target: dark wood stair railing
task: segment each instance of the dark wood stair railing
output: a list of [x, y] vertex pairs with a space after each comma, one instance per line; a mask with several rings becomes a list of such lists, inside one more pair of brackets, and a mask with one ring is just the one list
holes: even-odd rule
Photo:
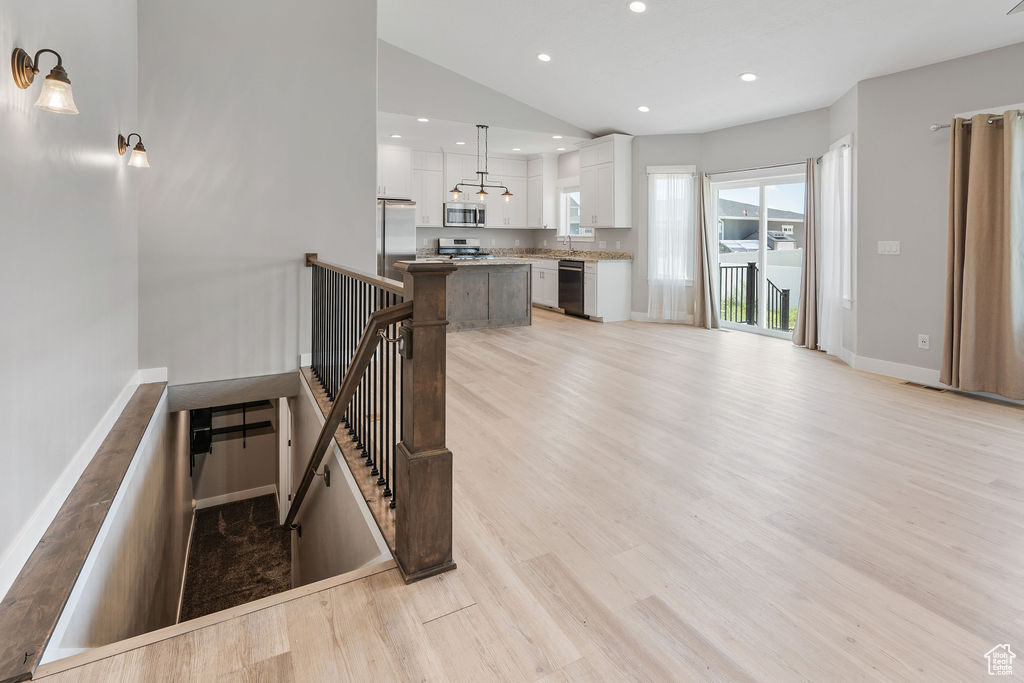
[[[338, 443], [351, 439], [342, 449], [361, 489], [375, 483], [390, 500], [389, 520], [381, 520], [381, 506], [370, 506], [387, 539], [406, 583], [455, 568], [452, 556], [452, 456], [445, 446], [446, 277], [457, 268], [453, 264], [404, 262], [395, 265], [404, 272], [404, 284], [360, 273], [319, 261], [316, 254], [306, 254], [306, 265], [313, 269], [312, 359], [307, 378], [320, 385], [315, 392], [326, 418], [284, 522], [293, 525], [318, 471], [343, 423], [349, 428]], [[356, 470], [364, 455], [370, 476]]]

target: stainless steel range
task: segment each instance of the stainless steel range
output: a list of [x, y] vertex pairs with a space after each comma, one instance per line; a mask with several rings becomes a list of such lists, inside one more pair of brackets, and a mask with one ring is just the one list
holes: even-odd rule
[[480, 239], [460, 238], [439, 238], [438, 243], [438, 252], [440, 256], [446, 256], [454, 260], [485, 259], [495, 258], [492, 254], [481, 251], [480, 243]]

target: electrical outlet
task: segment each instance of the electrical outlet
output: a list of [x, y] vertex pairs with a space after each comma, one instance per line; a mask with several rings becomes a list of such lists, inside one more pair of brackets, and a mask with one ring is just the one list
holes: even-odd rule
[[616, 243], [616, 249], [621, 249], [621, 240], [617, 240]]
[[491, 245], [489, 245], [493, 247], [496, 246], [496, 239], [491, 238]]
[[428, 247], [429, 245], [429, 238], [424, 238], [423, 241], [423, 245], [424, 247]]
[[546, 247], [548, 246], [548, 241], [549, 240], [545, 239], [543, 241], [543, 246]]
[[599, 241], [599, 248], [603, 250], [604, 248], [605, 250], [607, 246], [607, 242], [603, 240], [601, 241]]
[[901, 241], [879, 241], [877, 244], [877, 253], [883, 255], [901, 255]]
[[518, 239], [514, 240], [514, 245], [515, 247], [519, 247], [520, 245], [520, 241], [521, 240]]
[[930, 348], [930, 336], [926, 334], [918, 334], [918, 349], [929, 350]]

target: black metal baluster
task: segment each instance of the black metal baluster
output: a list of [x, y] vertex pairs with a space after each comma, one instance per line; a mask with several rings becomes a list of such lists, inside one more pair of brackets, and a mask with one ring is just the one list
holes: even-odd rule
[[319, 379], [319, 374], [317, 365], [319, 354], [319, 340], [318, 317], [320, 296], [319, 285], [319, 266], [314, 266], [312, 273], [312, 294], [313, 302], [311, 326], [311, 343], [312, 347], [311, 362], [311, 368], [314, 375]]
[[[368, 467], [374, 467], [374, 447], [373, 418], [372, 414], [375, 395], [373, 377], [373, 360], [371, 356], [370, 364], [365, 374], [368, 391], [367, 396], [368, 400], [367, 405], [367, 412], [365, 426], [367, 437], [367, 444], [365, 465]], [[371, 285], [368, 290], [368, 309], [371, 314], [376, 307], [375, 295], [377, 290]]]

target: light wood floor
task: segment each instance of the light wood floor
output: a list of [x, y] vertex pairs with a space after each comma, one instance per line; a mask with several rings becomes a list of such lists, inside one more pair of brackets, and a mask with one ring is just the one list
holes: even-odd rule
[[600, 325], [536, 311], [534, 327], [450, 334], [449, 444], [456, 457], [455, 571], [406, 587], [394, 569], [54, 676], [61, 681], [167, 680], [380, 681], [399, 680], [528, 681], [653, 680], [980, 680], [987, 677], [983, 654], [999, 642], [1024, 650], [1024, 410], [855, 372], [838, 362], [781, 341], [742, 333], [631, 323]]

